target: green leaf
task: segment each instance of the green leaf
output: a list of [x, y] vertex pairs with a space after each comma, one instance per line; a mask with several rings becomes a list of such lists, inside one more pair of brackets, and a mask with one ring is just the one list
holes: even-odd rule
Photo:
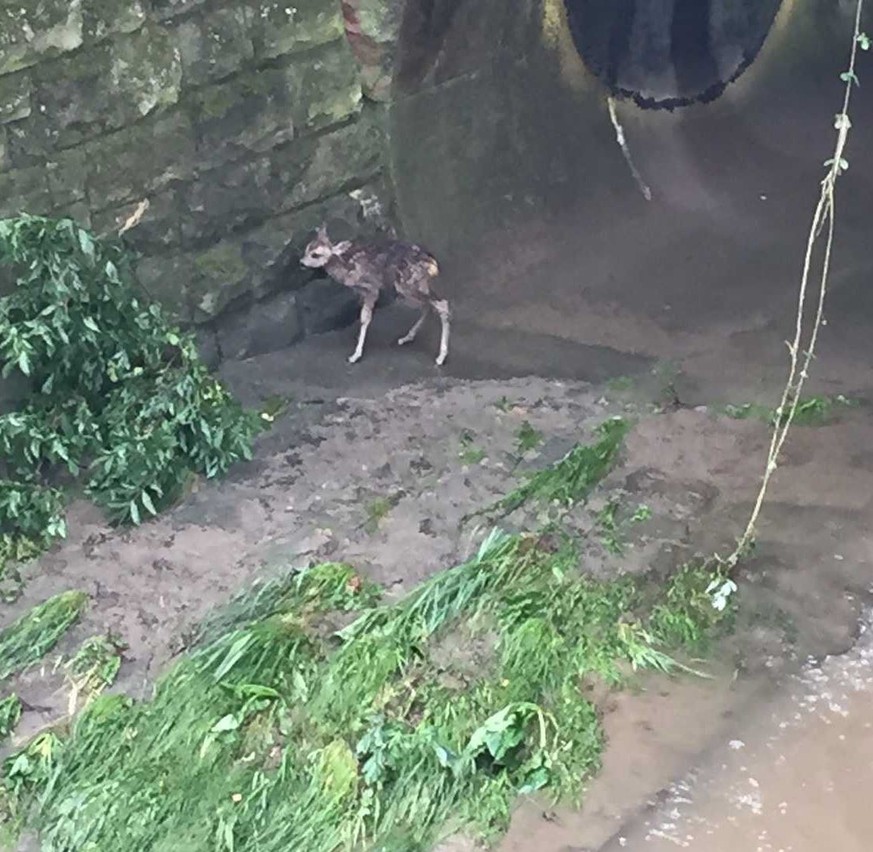
[[84, 316], [83, 321], [84, 325], [89, 329], [95, 332], [99, 333], [99, 328], [97, 324], [93, 318], [89, 316]]
[[220, 733], [237, 730], [240, 726], [240, 720], [231, 714], [227, 714], [216, 722], [210, 730], [213, 733]]
[[524, 720], [514, 705], [510, 705], [487, 719], [473, 734], [468, 743], [467, 749], [470, 754], [474, 755], [480, 752], [484, 746], [496, 762], [500, 761], [524, 739]]
[[857, 86], [861, 86], [858, 78], [854, 71], [849, 70], [844, 72], [840, 75], [840, 79], [847, 84], [852, 83]]
[[78, 229], [78, 237], [80, 248], [85, 256], [93, 260], [95, 255], [95, 246], [93, 237], [88, 232], [83, 229]]
[[132, 522], [136, 525], [139, 525], [141, 522], [141, 517], [139, 508], [135, 500], [131, 500], [129, 504], [129, 511]]
[[551, 779], [551, 775], [548, 769], [544, 766], [540, 766], [532, 771], [525, 777], [525, 781], [518, 791], [520, 795], [527, 795], [542, 789], [550, 783]]
[[445, 768], [451, 768], [457, 764], [458, 756], [450, 749], [438, 743], [434, 743], [433, 746], [437, 759], [440, 765]]
[[153, 502], [147, 490], [141, 493], [141, 500], [143, 505], [150, 514], [154, 516], [158, 514]]
[[309, 690], [305, 679], [299, 669], [295, 669], [292, 675], [292, 681], [297, 698], [302, 702], [307, 702], [309, 695]]

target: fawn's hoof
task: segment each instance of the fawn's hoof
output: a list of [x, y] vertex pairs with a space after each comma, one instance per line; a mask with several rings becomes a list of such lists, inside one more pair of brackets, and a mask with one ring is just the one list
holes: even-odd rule
[[354, 364], [358, 362], [362, 357], [362, 353], [356, 353], [351, 354], [347, 359], [348, 364]]
[[447, 353], [445, 354], [441, 354], [436, 358], [435, 363], [438, 366], [443, 366], [444, 363], [447, 357]]
[[412, 342], [413, 339], [408, 336], [404, 336], [397, 340], [397, 345], [402, 346], [408, 343]]

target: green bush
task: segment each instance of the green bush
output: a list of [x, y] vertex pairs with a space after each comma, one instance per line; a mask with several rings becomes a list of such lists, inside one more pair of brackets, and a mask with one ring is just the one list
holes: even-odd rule
[[175, 502], [192, 474], [217, 477], [240, 459], [251, 457], [251, 444], [262, 422], [255, 413], [243, 410], [200, 361], [192, 336], [172, 326], [158, 305], [143, 303], [138, 294], [127, 253], [119, 241], [97, 238], [71, 221], [25, 216], [0, 221], [0, 273], [11, 277], [12, 290], [0, 299], [0, 369], [4, 378], [17, 371], [29, 380], [31, 392], [25, 407], [0, 417], [0, 457], [6, 479], [0, 482], [0, 530], [9, 536], [63, 535], [55, 491], [43, 487], [58, 482], [59, 475], [82, 485], [86, 494], [106, 510], [112, 521], [136, 523]]
[[45, 538], [52, 539], [65, 535], [65, 523], [62, 515], [63, 507], [62, 495], [58, 490], [34, 484], [0, 480], [0, 530], [15, 530], [16, 535], [38, 542]]

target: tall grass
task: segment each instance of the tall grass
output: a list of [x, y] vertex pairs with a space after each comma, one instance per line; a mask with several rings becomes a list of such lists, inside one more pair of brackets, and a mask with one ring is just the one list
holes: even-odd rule
[[[261, 586], [248, 601], [241, 598], [199, 635], [195, 648], [158, 683], [153, 700], [138, 703], [122, 696], [99, 696], [80, 714], [68, 738], [37, 742], [5, 763], [0, 801], [6, 800], [7, 819], [39, 828], [44, 852], [176, 852], [271, 852], [369, 849], [396, 852], [429, 849], [441, 833], [460, 829], [487, 839], [506, 826], [514, 797], [546, 788], [555, 796], [578, 798], [586, 780], [598, 769], [603, 740], [596, 709], [580, 692], [581, 679], [592, 674], [616, 683], [629, 668], [672, 668], [662, 644], [675, 633], [659, 607], [670, 607], [670, 590], [640, 589], [631, 581], [597, 582], [585, 577], [574, 542], [493, 531], [470, 560], [430, 579], [399, 603], [379, 604], [379, 590], [342, 564], [320, 565]], [[448, 677], [439, 650], [476, 642], [485, 655], [466, 676]], [[586, 457], [602, 477], [617, 445]], [[351, 624], [333, 633], [323, 630], [337, 612], [352, 613]], [[573, 488], [593, 488], [594, 478], [575, 467]], [[693, 626], [694, 609], [687, 606], [682, 625]]]
[[[330, 852], [359, 845], [386, 850], [426, 849], [452, 821], [485, 837], [504, 826], [515, 795], [547, 787], [558, 795], [577, 797], [585, 780], [598, 767], [602, 738], [595, 710], [579, 693], [580, 678], [593, 673], [615, 682], [628, 665], [669, 667], [647, 613], [639, 610], [646, 598], [630, 582], [602, 583], [586, 580], [574, 568], [577, 556], [569, 547], [555, 553], [542, 550], [534, 537], [492, 534], [474, 559], [436, 577], [394, 606], [372, 606], [367, 594], [360, 594], [361, 615], [342, 632], [322, 637], [314, 627], [317, 617], [338, 606], [353, 610], [359, 589], [350, 568], [328, 564], [297, 574], [266, 616], [217, 638], [182, 661], [159, 683], [153, 701], [138, 704], [117, 696], [96, 698], [78, 719], [68, 740], [53, 749], [50, 765], [32, 777], [13, 763], [6, 765], [6, 792], [31, 804], [45, 850], [234, 850]], [[487, 630], [496, 638], [488, 671], [461, 687], [442, 684], [431, 656], [435, 644], [463, 626], [474, 633]]]
[[629, 424], [625, 419], [617, 417], [604, 422], [597, 429], [598, 440], [592, 444], [577, 444], [558, 462], [530, 476], [527, 481], [514, 490], [500, 501], [497, 507], [507, 514], [529, 501], [534, 500], [545, 504], [556, 503], [565, 507], [570, 507], [586, 498], [613, 466], [629, 429]]
[[66, 631], [80, 616], [87, 602], [87, 597], [83, 592], [69, 591], [57, 595], [28, 611], [15, 622], [0, 632], [0, 681], [27, 668], [37, 662], [54, 647]]

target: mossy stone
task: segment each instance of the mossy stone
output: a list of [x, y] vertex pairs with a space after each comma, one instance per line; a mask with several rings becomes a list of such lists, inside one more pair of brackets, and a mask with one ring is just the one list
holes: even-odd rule
[[171, 106], [178, 101], [182, 79], [182, 66], [180, 53], [170, 32], [161, 26], [153, 25], [144, 27], [135, 33], [113, 42], [111, 52], [110, 85], [123, 99], [133, 105], [139, 117], [146, 116], [157, 108]]
[[220, 243], [205, 251], [193, 256], [194, 275], [190, 287], [190, 296], [195, 318], [201, 321], [217, 316], [231, 301], [245, 293], [249, 289], [247, 285], [251, 274], [248, 266], [243, 258], [241, 243], [237, 240], [229, 240]]
[[179, 111], [156, 117], [111, 135], [93, 140], [85, 148], [89, 164], [88, 195], [93, 209], [102, 209], [131, 200], [136, 200], [163, 188], [173, 181], [189, 178], [193, 174], [195, 163], [195, 147], [193, 129], [187, 116]]
[[340, 3], [328, 3], [323, 0], [297, 0], [293, 3], [270, 0], [256, 0], [251, 5], [256, 57], [269, 59], [301, 51], [336, 40], [345, 35]]
[[346, 42], [342, 40], [328, 44], [302, 57], [289, 59], [284, 65], [262, 69], [200, 90], [192, 100], [199, 143], [210, 167], [237, 159], [246, 153], [262, 153], [290, 141], [307, 132], [346, 120], [361, 109], [362, 96], [356, 65]]
[[75, 50], [83, 44], [83, 27], [82, 0], [42, 0], [38, 3], [14, 2], [0, 5], [0, 76], [34, 65], [42, 58]]
[[130, 33], [136, 31], [145, 23], [147, 15], [144, 0], [86, 0], [83, 10], [83, 34], [86, 42], [97, 41], [117, 33]]
[[31, 99], [32, 86], [30, 76], [26, 71], [0, 77], [0, 124], [21, 120], [29, 116], [32, 110]]
[[180, 50], [185, 86], [196, 86], [227, 76], [252, 59], [254, 52], [249, 23], [248, 10], [244, 8], [218, 8], [187, 19], [178, 25], [173, 37]]

